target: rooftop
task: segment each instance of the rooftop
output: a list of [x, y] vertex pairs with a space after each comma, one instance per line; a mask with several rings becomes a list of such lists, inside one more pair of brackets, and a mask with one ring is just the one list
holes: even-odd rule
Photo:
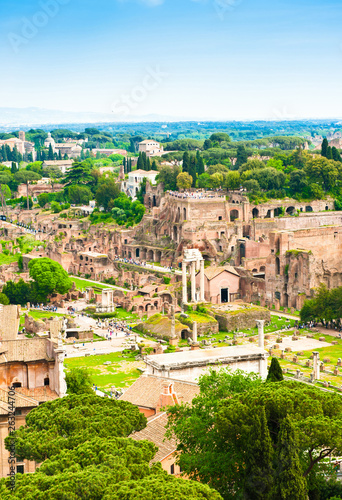
[[[172, 383], [174, 391], [177, 395], [179, 402], [191, 403], [192, 399], [200, 393], [199, 387], [196, 383], [177, 380], [171, 380], [167, 378], [150, 375], [142, 375], [128, 388], [120, 398], [122, 400], [127, 401], [137, 406], [148, 408], [156, 409], [165, 381]], [[160, 356], [151, 356], [155, 358]]]
[[256, 346], [236, 346], [207, 349], [201, 349], [189, 351], [185, 351], [166, 354], [152, 355], [146, 356], [145, 360], [147, 364], [159, 368], [169, 369], [170, 370], [193, 366], [203, 366], [225, 362], [226, 363], [231, 363], [248, 358], [257, 359], [263, 358], [267, 352], [264, 349]]
[[176, 452], [176, 441], [174, 438], [170, 439], [166, 439], [165, 436], [166, 429], [165, 429], [168, 419], [167, 415], [165, 412], [151, 418], [148, 422], [146, 427], [142, 430], [131, 435], [130, 437], [135, 440], [148, 440], [154, 443], [159, 449], [155, 456], [150, 462], [153, 463], [160, 461], [167, 457], [172, 453]]

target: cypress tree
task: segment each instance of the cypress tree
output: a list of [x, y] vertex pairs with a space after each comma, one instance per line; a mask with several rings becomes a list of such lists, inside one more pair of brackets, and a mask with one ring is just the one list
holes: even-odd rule
[[53, 151], [52, 146], [53, 145], [49, 144], [48, 156], [48, 160], [51, 161], [55, 160], [54, 159], [54, 155]]
[[12, 152], [10, 146], [6, 144], [5, 147], [6, 154], [7, 158], [7, 161], [10, 161], [11, 160], [11, 156]]
[[322, 143], [322, 147], [321, 156], [326, 157], [327, 157], [327, 153], [328, 143], [327, 138], [324, 138]]
[[126, 167], [126, 159], [124, 156], [123, 160], [124, 174], [128, 173], [127, 172]]
[[17, 166], [15, 162], [12, 162], [11, 169], [11, 173], [14, 174], [18, 171]]
[[147, 156], [145, 152], [143, 152], [142, 154], [143, 166], [144, 164], [143, 170], [145, 170], [146, 172], [147, 168]]
[[242, 165], [247, 162], [248, 158], [248, 154], [244, 146], [243, 145], [239, 145], [237, 149], [237, 158], [236, 167], [237, 169]]
[[61, 160], [62, 160], [62, 157], [61, 150], [59, 150], [58, 155], [58, 159]]
[[334, 161], [337, 161], [342, 162], [342, 159], [340, 154], [337, 148], [336, 147], [332, 147], [332, 153]]
[[33, 155], [31, 151], [28, 155], [28, 163], [33, 163]]
[[41, 159], [40, 157], [41, 161], [45, 161], [46, 159], [46, 155], [44, 150], [41, 150]]
[[137, 164], [137, 170], [145, 170], [144, 165], [143, 156], [142, 158], [142, 154], [140, 151]]
[[64, 158], [62, 159], [67, 160], [69, 159], [69, 158], [67, 154], [64, 154]]
[[198, 176], [199, 176], [205, 172], [204, 162], [202, 156], [201, 156], [199, 151], [197, 151], [196, 156], [196, 169]]
[[253, 416], [253, 424], [251, 427], [250, 438], [248, 442], [245, 455], [246, 461], [244, 488], [244, 498], [256, 500], [273, 500], [274, 477], [273, 462], [273, 457], [274, 453], [269, 430], [267, 424], [265, 409], [262, 407], [260, 413]]
[[328, 146], [326, 154], [326, 158], [330, 160], [334, 158], [333, 157], [332, 148], [329, 146]]
[[192, 183], [192, 187], [195, 187], [196, 185], [196, 178], [197, 180], [196, 171], [196, 160], [195, 156], [191, 156], [190, 159], [190, 164], [188, 173], [189, 173], [193, 180]]
[[157, 164], [155, 160], [153, 160], [151, 168], [153, 171], [158, 171]]
[[36, 154], [36, 161], [41, 161], [41, 158], [40, 149], [37, 149]]
[[274, 498], [281, 500], [307, 500], [308, 497], [307, 486], [300, 463], [298, 452], [298, 446], [296, 441], [294, 429], [289, 416], [286, 416], [281, 423], [277, 446], [276, 473], [276, 481]]
[[283, 375], [281, 367], [277, 358], [273, 357], [271, 363], [267, 378], [267, 382], [278, 382], [283, 380]]
[[1, 149], [2, 161], [8, 161], [7, 152], [5, 146], [3, 145]]
[[18, 163], [19, 162], [18, 153], [17, 147], [15, 146], [12, 151], [11, 154], [11, 161], [14, 162]]
[[146, 164], [146, 171], [150, 171], [151, 169], [151, 164], [150, 159], [151, 158], [147, 157]]
[[129, 173], [132, 172], [132, 158], [130, 158], [129, 167]]
[[189, 174], [190, 164], [190, 159], [189, 154], [186, 150], [183, 155], [183, 162], [182, 171], [184, 172], [188, 172]]

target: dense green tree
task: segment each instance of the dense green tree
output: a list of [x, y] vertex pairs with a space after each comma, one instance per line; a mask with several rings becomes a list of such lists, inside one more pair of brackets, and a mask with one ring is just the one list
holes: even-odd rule
[[332, 152], [333, 160], [335, 161], [342, 162], [342, 158], [337, 148], [336, 147], [332, 147]]
[[66, 372], [65, 378], [67, 386], [67, 392], [70, 396], [70, 394], [93, 394], [92, 381], [92, 377], [88, 369], [80, 367], [75, 367]]
[[172, 167], [167, 165], [162, 167], [161, 168], [157, 177], [157, 179], [158, 183], [162, 183], [164, 186], [164, 190], [166, 191], [170, 190], [172, 191], [176, 191], [177, 189], [177, 177], [180, 172], [180, 170], [178, 166], [176, 166]]
[[158, 170], [157, 164], [155, 160], [153, 160], [151, 168], [151, 170], [155, 171], [159, 171]]
[[317, 183], [325, 191], [329, 191], [335, 186], [338, 175], [338, 171], [335, 162], [329, 160], [325, 158], [320, 157], [309, 160], [305, 168], [310, 183]]
[[295, 169], [290, 173], [289, 180], [289, 185], [290, 189], [293, 194], [299, 193], [303, 193], [305, 189], [308, 185], [308, 183], [304, 173], [302, 170]]
[[225, 186], [230, 190], [235, 190], [239, 189], [241, 185], [241, 181], [239, 172], [235, 171], [229, 171], [225, 176]]
[[97, 202], [98, 206], [103, 206], [106, 211], [110, 210], [113, 206], [112, 202], [118, 197], [120, 193], [120, 189], [119, 185], [115, 182], [114, 178], [105, 178], [99, 185], [96, 191], [95, 198]]
[[71, 204], [80, 205], [88, 205], [89, 201], [93, 198], [92, 192], [88, 186], [80, 185], [69, 185], [65, 190], [66, 195], [68, 199]]
[[30, 261], [28, 265], [30, 277], [35, 281], [32, 286], [36, 297], [36, 302], [46, 302], [48, 295], [56, 293], [64, 294], [70, 290], [72, 286], [72, 282], [67, 273], [59, 263], [48, 258], [38, 258]]
[[0, 304], [7, 305], [11, 304], [10, 303], [9, 299], [5, 294], [1, 292], [0, 295]]
[[278, 382], [283, 380], [283, 375], [281, 367], [277, 358], [273, 357], [272, 359], [267, 378], [267, 382]]
[[137, 170], [145, 170], [145, 167], [142, 154], [140, 151], [138, 158], [137, 165]]
[[332, 148], [329, 146], [328, 145], [326, 156], [327, 159], [332, 160], [333, 158]]
[[218, 143], [225, 142], [229, 142], [231, 141], [230, 136], [226, 133], [222, 132], [218, 132], [212, 134], [209, 139], [213, 142], [220, 142]]
[[90, 166], [86, 159], [84, 162], [75, 162], [70, 170], [66, 173], [65, 181], [66, 185], [83, 184], [88, 184], [93, 180], [90, 171]]
[[26, 282], [21, 278], [16, 284], [12, 281], [8, 281], [3, 288], [2, 293], [7, 296], [11, 304], [19, 304], [25, 306], [27, 302], [31, 302], [32, 294], [32, 285]]
[[191, 188], [193, 181], [193, 179], [191, 175], [186, 172], [181, 172], [177, 177], [177, 185], [178, 189], [183, 190], [187, 190]]
[[245, 147], [243, 145], [239, 145], [237, 149], [237, 156], [236, 167], [238, 168], [242, 165], [246, 163], [248, 159], [248, 154]]
[[204, 142], [203, 147], [204, 150], [207, 150], [212, 148], [213, 144], [211, 140], [210, 139], [206, 139]]

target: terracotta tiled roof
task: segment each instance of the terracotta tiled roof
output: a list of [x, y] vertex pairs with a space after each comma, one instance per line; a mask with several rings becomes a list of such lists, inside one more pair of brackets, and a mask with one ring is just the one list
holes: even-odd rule
[[167, 457], [171, 454], [176, 451], [176, 441], [174, 438], [168, 439], [165, 438], [166, 426], [168, 418], [165, 412], [151, 418], [148, 422], [146, 428], [138, 432], [131, 435], [130, 437], [135, 440], [147, 440], [153, 442], [159, 449], [155, 456], [150, 463], [154, 463], [162, 460]]
[[231, 266], [227, 266], [223, 267], [209, 267], [204, 270], [204, 273], [206, 277], [210, 280], [214, 278], [218, 275], [226, 271], [237, 276], [239, 276], [239, 275], [235, 269]]
[[200, 392], [199, 386], [195, 383], [168, 379], [164, 377], [159, 377], [151, 375], [143, 375], [132, 384], [119, 399], [127, 401], [137, 406], [148, 408], [156, 409], [158, 404], [159, 399], [163, 389], [163, 383], [166, 381], [173, 384], [173, 389], [177, 396], [180, 403], [191, 403], [192, 399]]

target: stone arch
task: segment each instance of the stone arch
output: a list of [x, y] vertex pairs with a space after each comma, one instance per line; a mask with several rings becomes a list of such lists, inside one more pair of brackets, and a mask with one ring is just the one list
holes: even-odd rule
[[138, 248], [136, 248], [135, 254], [136, 258], [139, 258], [140, 256], [140, 249]]
[[306, 206], [305, 208], [305, 212], [313, 212], [313, 208], [310, 206]]
[[155, 251], [154, 258], [155, 256], [154, 261], [160, 263], [161, 259], [161, 256], [162, 254], [160, 250], [156, 250], [158, 251]]
[[159, 306], [158, 301], [155, 301], [154, 303], [154, 307], [157, 308]]
[[256, 208], [255, 207], [252, 211], [252, 217], [254, 218], [258, 218], [259, 216], [259, 210]]
[[289, 215], [294, 215], [296, 211], [295, 207], [293, 206], [291, 206], [286, 209], [286, 213]]
[[280, 215], [282, 212], [282, 211], [281, 207], [277, 207], [279, 208], [275, 208], [274, 211], [274, 215], [275, 217]]
[[234, 209], [230, 211], [230, 221], [233, 222], [237, 219], [239, 218], [239, 214], [238, 210]]
[[252, 273], [258, 273], [258, 271], [255, 267], [252, 271]]
[[276, 275], [280, 275], [280, 261], [279, 257], [276, 257], [275, 262], [275, 273]]
[[187, 220], [187, 212], [185, 206], [183, 209], [183, 219], [184, 221]]
[[147, 249], [146, 259], [149, 261], [154, 261], [154, 255], [153, 250], [149, 249], [148, 251]]
[[182, 340], [186, 340], [191, 337], [191, 333], [187, 330], [182, 330], [181, 333], [181, 338]]
[[325, 210], [328, 211], [329, 209], [329, 207], [327, 206], [325, 206]]
[[178, 207], [176, 213], [176, 217], [175, 221], [177, 224], [180, 220], [180, 207]]
[[266, 271], [265, 266], [261, 266], [260, 269], [260, 273], [265, 273], [265, 269]]
[[173, 230], [174, 235], [174, 239], [177, 243], [178, 239], [178, 230], [177, 226], [174, 226], [174, 232]]

